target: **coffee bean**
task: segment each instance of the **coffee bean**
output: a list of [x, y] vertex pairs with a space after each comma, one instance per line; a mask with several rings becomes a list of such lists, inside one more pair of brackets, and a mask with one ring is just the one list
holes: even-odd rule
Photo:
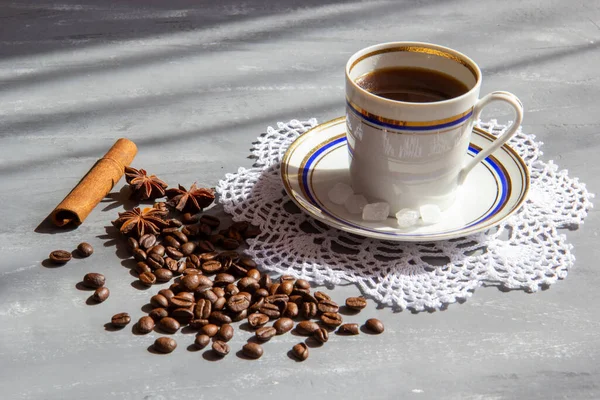
[[164, 353], [170, 353], [176, 349], [177, 345], [177, 344], [175, 340], [171, 338], [167, 337], [160, 337], [158, 338], [157, 338], [154, 344], [154, 349], [159, 352]]
[[321, 322], [326, 325], [330, 327], [336, 327], [340, 325], [341, 325], [343, 320], [341, 315], [338, 313], [324, 312], [320, 317]]
[[274, 304], [271, 304], [267, 303], [260, 307], [259, 312], [266, 315], [271, 319], [275, 319], [280, 317], [280, 312], [278, 307]]
[[205, 325], [200, 328], [201, 332], [210, 337], [214, 337], [219, 331], [219, 327], [218, 325], [209, 323], [210, 324]]
[[232, 311], [235, 312], [239, 312], [246, 309], [250, 306], [250, 302], [246, 296], [241, 294], [237, 294], [230, 297], [227, 301], [227, 308]]
[[168, 316], [168, 311], [164, 308], [156, 308], [149, 312], [148, 316], [150, 316], [155, 322], [159, 321], [163, 318]]
[[292, 292], [294, 288], [294, 282], [290, 280], [281, 283], [278, 289], [278, 293], [287, 295], [289, 296]]
[[187, 325], [193, 318], [194, 320], [194, 312], [189, 308], [179, 308], [172, 310], [170, 313], [170, 317], [174, 318], [176, 320], [182, 325]]
[[259, 312], [260, 309], [265, 303], [266, 305], [265, 298], [262, 298], [262, 297], [255, 300], [248, 309], [248, 310], [250, 313]]
[[68, 262], [72, 258], [71, 254], [67, 251], [61, 250], [55, 250], [50, 253], [49, 257], [50, 261], [51, 261], [56, 264], [64, 264]]
[[191, 307], [195, 303], [194, 298], [190, 299], [186, 294], [180, 293], [170, 299], [170, 302], [173, 307], [180, 308], [186, 308]]
[[266, 274], [262, 275], [259, 281], [260, 286], [268, 291], [272, 283], [271, 277], [268, 274], [264, 273]]
[[209, 274], [215, 273], [221, 270], [222, 266], [221, 262], [217, 260], [207, 260], [202, 263], [201, 268], [204, 273]]
[[109, 289], [103, 286], [104, 287], [97, 288], [93, 294], [92, 296], [93, 300], [94, 300], [99, 303], [103, 302], [108, 298], [110, 294]]
[[237, 240], [231, 238], [227, 238], [222, 241], [221, 246], [222, 247], [227, 250], [234, 250], [240, 247], [240, 242]]
[[144, 250], [143, 250], [140, 248], [135, 248], [137, 249], [133, 250], [133, 256], [136, 261], [146, 261], [147, 257], [147, 255]]
[[167, 246], [166, 249], [166, 254], [170, 257], [175, 260], [179, 260], [184, 257], [183, 253], [176, 248], [171, 246]]
[[155, 308], [165, 308], [169, 306], [169, 299], [167, 299], [164, 295], [160, 294], [157, 294], [152, 296], [150, 300], [150, 304]]
[[172, 290], [168, 289], [162, 289], [157, 293], [163, 296], [168, 300], [175, 296], [175, 295]]
[[315, 303], [315, 306], [318, 302], [318, 300], [309, 293], [302, 293], [302, 298], [303, 302], [311, 303]]
[[105, 282], [105, 276], [99, 273], [89, 273], [84, 276], [83, 281], [84, 282], [82, 282], [84, 286], [95, 289], [104, 286]]
[[184, 272], [188, 266], [187, 266], [186, 262], [183, 262], [183, 260], [175, 260], [169, 257], [165, 257], [164, 262], [165, 260], [165, 263], [164, 268], [165, 268], [171, 271], [174, 275], [176, 274], [178, 275]]
[[231, 273], [236, 276], [241, 278], [246, 277], [248, 270], [239, 265], [232, 262], [231, 262], [230, 266], [227, 270], [227, 272]]
[[214, 260], [218, 258], [219, 257], [219, 253], [215, 251], [216, 252], [210, 252], [201, 254], [199, 258], [203, 262]]
[[214, 234], [210, 235], [208, 241], [214, 246], [220, 246], [220, 245], [225, 238], [225, 236], [217, 233], [218, 234]]
[[219, 330], [218, 336], [221, 341], [227, 342], [233, 337], [234, 333], [234, 328], [229, 324], [223, 324]]
[[182, 246], [186, 243], [188, 243], [188, 237], [183, 232], [179, 231], [174, 231], [176, 232], [171, 233], [171, 237], [172, 235], [181, 245]]
[[185, 268], [183, 271], [183, 275], [185, 276], [190, 275], [202, 275], [202, 271], [192, 268]]
[[160, 244], [157, 244], [155, 245], [149, 249], [148, 249], [147, 253], [148, 255], [152, 254], [156, 254], [162, 257], [163, 256], [165, 255], [165, 248], [164, 246]]
[[187, 275], [182, 278], [180, 282], [180, 285], [184, 290], [193, 291], [200, 285], [200, 276], [202, 275], [194, 274], [190, 274], [192, 275]]
[[207, 290], [200, 292], [199, 293], [199, 297], [207, 300], [213, 304], [221, 297], [217, 295], [217, 294], [215, 290], [219, 288], [215, 288]]
[[373, 318], [366, 320], [365, 327], [368, 329], [372, 332], [378, 334], [384, 332], [384, 326], [383, 324], [380, 320]]
[[289, 331], [294, 327], [294, 323], [292, 319], [283, 317], [277, 320], [273, 325], [273, 326], [276, 330], [278, 335], [284, 334], [285, 333]]
[[263, 354], [263, 348], [259, 344], [250, 342], [250, 343], [245, 344], [242, 349], [243, 354], [248, 357], [252, 359], [256, 359], [260, 358]]
[[209, 317], [209, 320], [213, 323], [220, 325], [225, 324], [229, 324], [233, 321], [232, 320], [230, 316], [220, 311], [212, 311]]
[[225, 292], [223, 288], [221, 287], [214, 287], [211, 289], [217, 296], [218, 297], [225, 297]]
[[77, 247], [77, 249], [79, 253], [82, 257], [88, 257], [93, 254], [93, 247], [89, 244], [85, 242], [81, 242]]
[[270, 295], [266, 297], [265, 298], [265, 302], [269, 304], [273, 304], [277, 306], [280, 311], [284, 310], [289, 300], [288, 296], [284, 294], [277, 294], [275, 295]]
[[267, 315], [259, 313], [253, 313], [248, 316], [248, 323], [251, 327], [256, 328], [264, 325], [269, 321], [269, 317]]
[[179, 329], [181, 325], [180, 324], [177, 320], [171, 317], [165, 317], [160, 320], [158, 324], [159, 328], [166, 332], [171, 334], [176, 333]]
[[303, 304], [302, 302], [301, 313], [303, 318], [307, 319], [311, 319], [315, 317], [317, 313], [317, 304], [310, 302], [304, 302]]
[[243, 234], [244, 238], [254, 238], [261, 234], [261, 232], [260, 228], [256, 227], [257, 226], [250, 225], [245, 231]]
[[235, 282], [236, 278], [232, 275], [227, 273], [218, 273], [214, 278], [213, 282], [214, 286], [224, 287]]
[[160, 268], [154, 271], [154, 275], [156, 276], [157, 282], [166, 282], [170, 281], [173, 277], [173, 272], [165, 268]]
[[246, 276], [254, 279], [258, 282], [260, 280], [261, 276], [260, 272], [255, 268], [251, 268], [253, 269], [249, 269], [246, 275]]
[[200, 217], [200, 222], [207, 225], [213, 229], [217, 229], [221, 222], [219, 218], [214, 216], [205, 214]]
[[185, 256], [187, 256], [191, 254], [195, 251], [196, 247], [196, 244], [192, 242], [188, 242], [181, 245], [181, 253]]
[[147, 256], [146, 263], [154, 270], [164, 267], [165, 261], [162, 256], [156, 253], [149, 253], [151, 254], [147, 254]]
[[194, 344], [198, 349], [202, 349], [206, 347], [210, 342], [210, 337], [204, 334], [197, 334], [195, 338]]
[[215, 340], [212, 345], [213, 350], [218, 356], [223, 357], [227, 355], [230, 351], [230, 348], [228, 344], [220, 340]]
[[241, 311], [236, 313], [232, 313], [231, 316], [233, 322], [237, 322], [246, 319], [248, 314], [247, 310], [243, 310]]
[[270, 295], [274, 295], [274, 294], [278, 293], [278, 288], [279, 290], [280, 283], [273, 283], [269, 288], [268, 290]]
[[332, 300], [321, 300], [317, 305], [318, 310], [323, 313], [327, 312], [336, 313], [339, 311], [339, 307], [337, 303]]
[[239, 260], [239, 264], [245, 268], [252, 269], [256, 269], [258, 265], [257, 264], [251, 257], [246, 256], [242, 256]]
[[327, 329], [323, 328], [319, 328], [313, 332], [312, 337], [316, 340], [321, 343], [325, 343], [328, 341], [329, 335]]
[[201, 319], [208, 319], [212, 311], [212, 305], [210, 301], [206, 299], [199, 299], [194, 310], [194, 314], [196, 318]]
[[354, 323], [345, 323], [347, 324], [343, 324], [338, 328], [337, 332], [340, 334], [347, 335], [355, 335], [359, 334], [358, 324]]
[[199, 216], [194, 214], [188, 213], [184, 213], [182, 216], [181, 221], [183, 224], [188, 225], [194, 224], [198, 222], [200, 218], [199, 217]]
[[[225, 240], [232, 239], [236, 241], [238, 243], [240, 243], [243, 239], [241, 235], [237, 230], [231, 228], [227, 230], [225, 234], [226, 238]], [[222, 247], [226, 248], [225, 246]]]
[[237, 285], [240, 290], [246, 292], [253, 293], [258, 289], [260, 288], [258, 281], [252, 278], [246, 276], [238, 281]]
[[[173, 227], [175, 226], [171, 227], [163, 228], [161, 231], [161, 235], [164, 237], [168, 236], [166, 235], [170, 235], [174, 232], [179, 230], [178, 227]], [[163, 240], [164, 242], [164, 239]]]
[[139, 238], [139, 243], [140, 247], [146, 250], [151, 248], [152, 247], [156, 244], [156, 236], [152, 234], [145, 234]]
[[269, 296], [269, 294], [267, 290], [263, 288], [259, 288], [259, 289], [255, 291], [254, 296], [257, 298], [264, 298], [268, 296]]
[[319, 329], [319, 325], [315, 322], [311, 321], [300, 321], [296, 326], [296, 331], [298, 334], [308, 336], [318, 329]]
[[289, 302], [292, 302], [296, 304], [296, 306], [301, 306], [301, 305], [303, 302], [303, 296], [299, 294], [291, 294], [293, 295], [289, 296]]
[[138, 333], [145, 334], [150, 332], [154, 329], [155, 323], [153, 319], [151, 317], [147, 316], [142, 316], [138, 321], [136, 326], [137, 330]]
[[136, 249], [139, 248], [139, 242], [134, 238], [133, 237], [129, 237], [127, 241], [127, 245], [129, 250], [132, 252]]
[[139, 280], [144, 286], [148, 286], [148, 287], [156, 283], [156, 277], [153, 273], [147, 272], [143, 273], [139, 275]]
[[264, 326], [259, 328], [258, 328], [255, 333], [256, 338], [261, 341], [267, 341], [269, 340], [277, 334], [277, 330], [273, 327], [269, 326], [270, 327]]
[[185, 298], [190, 301], [195, 302], [195, 295], [193, 292], [185, 291], [180, 291], [180, 292], [176, 294], [181, 298]]
[[192, 329], [198, 330], [202, 328], [204, 326], [209, 324], [209, 320], [207, 319], [192, 319], [189, 323], [189, 327]]
[[363, 297], [350, 297], [346, 299], [345, 304], [347, 307], [353, 310], [360, 310], [364, 309], [367, 305], [367, 300]]
[[152, 272], [151, 268], [148, 266], [146, 262], [137, 262], [135, 268], [135, 269], [138, 274], [138, 275], [143, 273], [146, 272]]
[[302, 279], [298, 279], [295, 283], [295, 288], [298, 289], [310, 289], [310, 283], [306, 280]]
[[197, 255], [193, 254], [192, 254], [188, 256], [186, 260], [186, 268], [199, 268], [201, 264], [201, 260], [200, 259]]
[[293, 318], [294, 318], [298, 316], [298, 308], [297, 304], [292, 302], [288, 302], [285, 309], [282, 314], [284, 317]]
[[199, 240], [197, 247], [197, 251], [200, 253], [207, 253], [214, 252], [215, 250], [215, 246], [209, 241], [205, 240], [201, 240], [200, 242]]
[[176, 249], [180, 248], [181, 244], [176, 238], [170, 235], [167, 236], [163, 238], [163, 245], [167, 246], [166, 247], [166, 248], [171, 247], [175, 249]]
[[280, 283], [283, 283], [287, 281], [292, 282], [292, 284], [294, 284], [296, 279], [295, 278], [294, 276], [290, 275], [284, 275], [280, 276]]
[[314, 294], [314, 297], [318, 300], [316, 301], [320, 302], [324, 300], [331, 300], [330, 296], [320, 291], [316, 291]]
[[111, 323], [116, 327], [121, 328], [125, 326], [130, 323], [131, 319], [128, 313], [119, 313], [114, 315], [111, 319]]
[[212, 288], [213, 284], [212, 280], [206, 276], [202, 275], [198, 275], [199, 279], [199, 284], [196, 290], [203, 291]]
[[292, 355], [298, 359], [298, 360], [303, 361], [307, 359], [309, 354], [308, 346], [304, 343], [299, 343], [292, 347]]
[[238, 287], [234, 284], [229, 284], [224, 288], [226, 295], [232, 296], [238, 294], [240, 291]]

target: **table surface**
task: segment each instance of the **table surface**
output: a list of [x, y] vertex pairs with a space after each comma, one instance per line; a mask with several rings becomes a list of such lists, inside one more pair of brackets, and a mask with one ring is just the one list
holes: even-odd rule
[[[324, 348], [313, 348], [307, 362], [294, 362], [286, 353], [300, 338], [288, 335], [271, 340], [262, 359], [250, 362], [233, 354], [218, 362], [205, 359], [206, 353], [187, 350], [194, 335], [178, 333], [179, 347], [172, 355], [160, 356], [147, 351], [157, 334], [133, 335], [130, 329], [107, 331], [104, 325], [116, 312], [127, 311], [137, 320], [150, 293], [132, 287], [132, 278], [107, 230], [123, 203], [119, 182], [111, 199], [100, 204], [77, 230], [35, 229], [118, 136], [135, 140], [140, 150], [134, 163], [170, 182], [213, 186], [227, 173], [252, 164], [248, 151], [255, 137], [279, 121], [315, 117], [321, 122], [344, 114], [343, 68], [349, 56], [362, 47], [381, 42], [401, 40], [428, 41], [459, 49], [478, 61], [485, 77], [481, 93], [499, 90], [515, 92], [525, 105], [524, 129], [544, 142], [544, 155], [587, 183], [591, 192], [600, 192], [600, 164], [595, 161], [599, 149], [600, 59], [600, 2], [580, 0], [483, 1], [479, 0], [429, 1], [190, 1], [0, 1], [0, 201], [5, 209], [1, 224], [0, 301], [0, 397], [4, 399], [181, 399], [289, 396], [309, 398], [526, 399], [600, 399], [600, 343], [598, 214], [593, 209], [581, 229], [566, 232], [578, 262], [567, 278], [536, 294], [480, 287], [468, 301], [437, 312], [413, 314], [370, 305], [355, 321], [377, 316], [387, 325], [385, 334], [332, 339]], [[75, 288], [85, 273], [95, 271], [105, 273], [112, 295], [105, 303], [94, 306], [85, 304], [90, 293]], [[61, 268], [49, 268], [43, 261], [53, 249], [74, 247], [85, 240], [97, 249], [91, 258], [74, 260]], [[360, 292], [353, 285], [322, 289], [339, 302]], [[240, 330], [231, 343], [235, 353], [251, 334]], [[510, 118], [507, 108], [489, 110], [482, 118]]]

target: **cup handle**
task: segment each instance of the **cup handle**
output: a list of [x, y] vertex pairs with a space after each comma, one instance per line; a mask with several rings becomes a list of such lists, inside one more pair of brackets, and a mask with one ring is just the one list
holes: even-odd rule
[[476, 165], [508, 141], [517, 131], [522, 122], [523, 116], [523, 106], [521, 102], [516, 96], [511, 93], [502, 91], [495, 91], [481, 98], [475, 105], [473, 113], [473, 120], [477, 120], [485, 106], [494, 101], [503, 101], [509, 104], [514, 108], [515, 114], [514, 122], [509, 126], [506, 132], [494, 140], [492, 144], [486, 149], [481, 151], [471, 160], [464, 166], [459, 175], [458, 184], [462, 185], [466, 177], [471, 170]]

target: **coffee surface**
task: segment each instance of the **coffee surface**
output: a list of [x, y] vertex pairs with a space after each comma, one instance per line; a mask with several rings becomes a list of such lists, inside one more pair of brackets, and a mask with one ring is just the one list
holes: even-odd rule
[[355, 81], [362, 88], [378, 96], [392, 100], [407, 102], [424, 103], [441, 101], [451, 99], [465, 94], [469, 89], [464, 83], [447, 74], [437, 71], [423, 68], [413, 67], [394, 67], [375, 70], [363, 75]]

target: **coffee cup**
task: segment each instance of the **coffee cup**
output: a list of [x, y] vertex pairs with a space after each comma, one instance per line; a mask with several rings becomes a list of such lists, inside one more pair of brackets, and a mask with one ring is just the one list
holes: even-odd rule
[[[395, 42], [375, 45], [361, 50], [351, 56], [346, 66], [346, 119], [351, 181], [355, 192], [363, 194], [370, 202], [383, 201], [389, 203], [391, 215], [404, 208], [416, 209], [427, 204], [437, 205], [442, 211], [453, 204], [458, 190], [473, 167], [490, 155], [514, 135], [522, 122], [523, 106], [516, 96], [508, 92], [498, 91], [479, 98], [482, 76], [481, 70], [473, 60], [456, 50], [433, 44], [417, 42]], [[514, 121], [502, 135], [472, 158], [467, 156], [473, 125], [486, 105], [498, 101], [508, 103], [515, 111]]]

